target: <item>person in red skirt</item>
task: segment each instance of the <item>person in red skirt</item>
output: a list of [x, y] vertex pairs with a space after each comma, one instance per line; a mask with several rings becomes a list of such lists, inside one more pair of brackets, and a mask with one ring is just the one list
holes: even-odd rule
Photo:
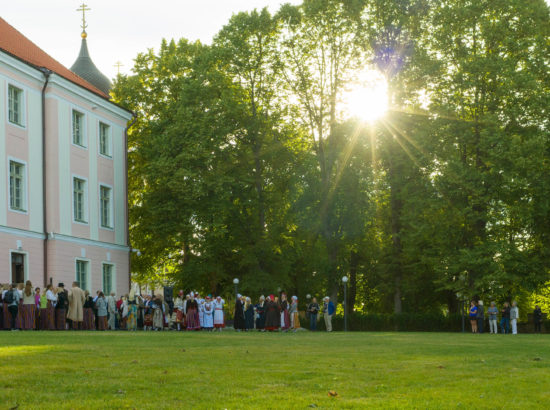
[[23, 292], [23, 298], [21, 308], [21, 330], [33, 330], [35, 324], [36, 306], [35, 295], [33, 290], [31, 281], [29, 279], [25, 285]]
[[57, 295], [55, 292], [52, 284], [48, 284], [46, 288], [45, 297], [46, 295], [45, 301], [41, 296], [41, 330], [55, 330], [55, 306], [57, 303]]

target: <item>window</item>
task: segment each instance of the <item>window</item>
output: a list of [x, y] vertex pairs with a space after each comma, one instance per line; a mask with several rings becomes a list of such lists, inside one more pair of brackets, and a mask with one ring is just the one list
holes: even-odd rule
[[101, 227], [112, 228], [111, 205], [111, 196], [112, 189], [108, 187], [104, 186], [100, 186], [100, 213]]
[[106, 296], [110, 294], [112, 290], [113, 286], [112, 287], [113, 281], [113, 265], [109, 264], [103, 264], [103, 270], [102, 274], [103, 278], [103, 291]]
[[84, 114], [81, 113], [73, 109], [72, 114], [72, 124], [73, 144], [78, 145], [83, 147], [85, 146], [84, 131], [85, 130], [84, 123]]
[[10, 209], [20, 211], [25, 211], [25, 165], [14, 161], [10, 161], [10, 169], [9, 173], [10, 179]]
[[88, 270], [89, 262], [87, 261], [81, 260], [77, 260], [76, 263], [76, 276], [75, 280], [79, 282], [80, 288], [84, 290], [89, 290], [88, 287]]
[[101, 122], [99, 124], [99, 150], [100, 154], [106, 156], [110, 157], [111, 155], [110, 131], [110, 126]]
[[87, 223], [86, 216], [86, 211], [85, 207], [86, 203], [86, 181], [78, 178], [73, 178], [73, 189], [74, 205], [73, 203], [74, 220], [78, 222]]
[[23, 126], [23, 92], [22, 90], [11, 85], [8, 85], [8, 112], [9, 122], [19, 125], [19, 126]]

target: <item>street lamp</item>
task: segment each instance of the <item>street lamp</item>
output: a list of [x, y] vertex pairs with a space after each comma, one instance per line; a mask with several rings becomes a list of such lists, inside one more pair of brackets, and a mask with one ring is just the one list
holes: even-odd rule
[[342, 279], [342, 281], [344, 285], [344, 331], [348, 332], [347, 331], [348, 326], [347, 325], [347, 286], [348, 278], [347, 276], [343, 276]]
[[233, 281], [235, 288], [235, 295], [239, 294], [238, 293], [238, 289], [239, 279], [237, 278], [236, 277]]

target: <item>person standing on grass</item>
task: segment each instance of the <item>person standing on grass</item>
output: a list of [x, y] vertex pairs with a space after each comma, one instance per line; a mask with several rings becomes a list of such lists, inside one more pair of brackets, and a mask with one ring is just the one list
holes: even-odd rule
[[327, 295], [323, 300], [324, 301], [323, 306], [323, 312], [325, 323], [327, 333], [328, 332], [332, 332], [332, 318], [335, 312], [335, 308], [334, 304]]
[[501, 310], [501, 315], [502, 315], [500, 324], [502, 331], [502, 333], [507, 334], [510, 332], [510, 308], [508, 302], [505, 302], [502, 309]]
[[83, 306], [83, 315], [82, 330], [96, 330], [95, 322], [94, 305], [93, 299], [90, 295], [88, 289], [85, 292], [85, 300]]
[[484, 325], [485, 315], [483, 301], [479, 299], [478, 304], [477, 317], [477, 325], [478, 333], [482, 334], [484, 330]]
[[275, 300], [274, 295], [270, 295], [266, 303], [266, 315], [265, 330], [272, 332], [278, 329], [279, 325], [280, 316], [279, 311], [279, 307]]
[[174, 302], [174, 310], [176, 317], [176, 327], [178, 331], [182, 330], [182, 327], [184, 319], [184, 294], [183, 290], [180, 290]]
[[21, 330], [31, 330], [34, 328], [35, 320], [36, 303], [35, 299], [35, 295], [33, 290], [31, 281], [29, 279], [25, 285], [23, 292], [23, 296], [21, 306]]
[[190, 298], [187, 303], [186, 308], [187, 306], [187, 312], [186, 316], [187, 320], [187, 330], [191, 331], [192, 330], [196, 331], [200, 330], [200, 321], [198, 308], [198, 303], [195, 297], [193, 292], [190, 293]]
[[35, 302], [35, 318], [34, 329], [39, 331], [40, 327], [40, 305], [41, 289], [37, 286], [34, 291], [35, 297], [34, 296]]
[[517, 321], [519, 318], [519, 311], [517, 305], [517, 304], [514, 300], [512, 303], [512, 307], [510, 310], [510, 321], [512, 330], [512, 334], [517, 334]]
[[256, 316], [256, 329], [260, 331], [264, 331], [266, 318], [266, 305], [265, 298], [262, 294], [259, 299], [259, 303], [255, 306]]
[[214, 323], [214, 328], [218, 329], [221, 333], [223, 327], [225, 327], [223, 307], [224, 307], [225, 301], [219, 296], [218, 295], [213, 303], [214, 315], [213, 319]]
[[208, 331], [212, 331], [212, 330], [214, 326], [213, 320], [213, 316], [214, 306], [211, 299], [211, 295], [207, 295], [203, 306], [203, 328], [207, 330]]
[[108, 307], [107, 302], [104, 296], [103, 292], [100, 292], [95, 303], [97, 311], [98, 325], [98, 330], [103, 331], [108, 330], [108, 322], [107, 318], [108, 312]]
[[247, 331], [254, 330], [254, 307], [251, 302], [251, 298], [246, 296], [245, 300], [244, 309], [245, 323], [245, 327]]
[[128, 330], [133, 331], [137, 331], [137, 321], [138, 311], [136, 299], [135, 291], [133, 288], [130, 292], [127, 303], [128, 303], [128, 315], [127, 326]]
[[541, 309], [537, 304], [533, 312], [534, 329], [535, 333], [540, 333], [541, 331], [542, 317], [542, 313]]
[[109, 296], [107, 297], [108, 315], [108, 326], [110, 330], [116, 330], [117, 326], [116, 315], [116, 303], [115, 292], [111, 292]]
[[294, 331], [300, 328], [299, 314], [298, 307], [298, 300], [297, 296], [292, 296], [291, 301], [289, 312], [290, 316], [290, 323], [291, 327]]
[[246, 329], [246, 325], [244, 315], [244, 308], [242, 299], [242, 295], [238, 294], [237, 293], [236, 303], [235, 301], [234, 318], [234, 329], [237, 331], [245, 330]]
[[64, 283], [58, 283], [57, 296], [58, 300], [55, 308], [56, 328], [58, 330], [66, 330], [66, 312], [68, 304], [68, 294], [64, 287]]
[[285, 293], [281, 293], [281, 298], [280, 305], [279, 303], [281, 313], [280, 314], [280, 326], [282, 331], [287, 331], [290, 327], [290, 321], [289, 304], [287, 300], [287, 297]]
[[56, 330], [56, 313], [55, 306], [57, 305], [58, 297], [57, 293], [52, 284], [48, 284], [46, 288], [47, 305], [47, 309], [45, 321], [44, 326], [44, 330]]
[[318, 315], [320, 308], [319, 304], [317, 303], [317, 299], [313, 296], [312, 302], [308, 305], [307, 310], [308, 316], [309, 314], [310, 327], [310, 331], [316, 331], [316, 330]]
[[470, 304], [469, 313], [469, 318], [470, 320], [472, 333], [477, 333], [478, 329], [477, 328], [477, 318], [478, 308], [474, 300], [472, 300]]
[[83, 316], [83, 308], [86, 296], [83, 290], [79, 288], [79, 282], [75, 281], [72, 284], [72, 288], [68, 292], [68, 297], [69, 307], [67, 317], [71, 324], [71, 328], [74, 330], [79, 330], [82, 328]]
[[5, 292], [3, 300], [5, 306], [6, 304], [10, 315], [10, 329], [13, 331], [19, 330], [16, 327], [16, 320], [18, 315], [20, 300], [21, 299], [18, 291], [17, 290], [17, 284], [11, 284], [8, 290]]
[[497, 310], [495, 302], [491, 302], [490, 306], [487, 311], [487, 312], [489, 316], [489, 321], [490, 333], [492, 334], [496, 334], [498, 333], [497, 322], [498, 308]]

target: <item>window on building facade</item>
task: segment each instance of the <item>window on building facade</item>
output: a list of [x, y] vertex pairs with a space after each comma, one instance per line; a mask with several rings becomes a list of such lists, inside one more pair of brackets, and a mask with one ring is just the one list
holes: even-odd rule
[[73, 206], [74, 218], [75, 221], [80, 222], [87, 223], [86, 216], [86, 181], [78, 178], [73, 178], [73, 196], [74, 202]]
[[80, 288], [84, 290], [89, 290], [88, 285], [88, 280], [89, 262], [87, 261], [81, 260], [77, 260], [76, 263], [76, 273], [75, 280], [79, 282]]
[[112, 228], [111, 205], [112, 189], [108, 187], [104, 186], [100, 186], [100, 211], [101, 227]]
[[23, 126], [23, 91], [20, 89], [9, 84], [8, 89], [8, 112], [9, 122], [22, 126]]
[[26, 191], [25, 184], [25, 165], [14, 161], [10, 161], [10, 187], [10, 207], [12, 210], [25, 211], [25, 195]]
[[72, 126], [73, 144], [85, 147], [84, 132], [84, 114], [81, 113], [73, 109], [72, 114]]
[[111, 293], [113, 286], [113, 265], [109, 264], [103, 264], [103, 270], [102, 274], [103, 278], [103, 291], [105, 295], [106, 296], [107, 296]]
[[111, 157], [111, 151], [110, 130], [110, 126], [101, 122], [99, 124], [99, 146], [100, 154], [106, 156]]

